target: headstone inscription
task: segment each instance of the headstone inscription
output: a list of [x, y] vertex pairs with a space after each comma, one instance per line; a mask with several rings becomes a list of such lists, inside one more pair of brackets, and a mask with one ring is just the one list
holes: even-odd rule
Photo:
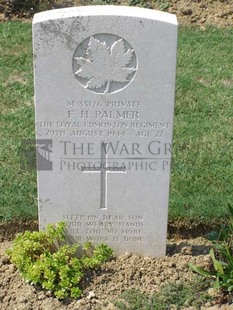
[[68, 230], [75, 240], [82, 244], [88, 240], [95, 244], [105, 243], [112, 247], [117, 255], [129, 252], [149, 256], [161, 256], [165, 255], [166, 241], [173, 115], [177, 40], [177, 21], [175, 16], [167, 13], [131, 7], [109, 6], [89, 6], [49, 11], [36, 14], [33, 21], [34, 76], [35, 92], [37, 147], [39, 218], [40, 230], [50, 223], [66, 221]]

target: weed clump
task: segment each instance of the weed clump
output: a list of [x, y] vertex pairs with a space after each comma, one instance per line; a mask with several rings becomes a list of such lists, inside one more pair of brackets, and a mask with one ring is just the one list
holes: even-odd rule
[[[111, 258], [113, 253], [111, 249], [104, 244], [94, 247], [88, 241], [82, 249], [79, 245], [63, 245], [65, 238], [65, 223], [61, 222], [56, 226], [52, 225], [48, 225], [46, 231], [36, 231], [32, 232], [28, 231], [18, 234], [13, 242], [13, 248], [8, 250], [7, 253], [10, 257], [11, 262], [17, 267], [25, 280], [32, 284], [39, 285], [43, 288], [53, 292], [57, 298], [62, 299], [68, 297], [77, 298], [81, 296], [82, 292], [80, 287], [78, 286], [84, 277], [87, 270], [99, 267], [103, 263]], [[81, 251], [82, 255], [77, 256], [78, 250]]]
[[212, 240], [213, 246], [210, 251], [210, 256], [212, 260], [212, 271], [206, 270], [198, 266], [191, 264], [188, 265], [193, 271], [203, 275], [210, 278], [214, 280], [213, 287], [219, 289], [221, 289], [224, 293], [231, 294], [233, 293], [233, 207], [230, 205], [228, 205], [229, 219], [226, 224], [222, 225], [219, 232], [213, 231], [210, 235]]

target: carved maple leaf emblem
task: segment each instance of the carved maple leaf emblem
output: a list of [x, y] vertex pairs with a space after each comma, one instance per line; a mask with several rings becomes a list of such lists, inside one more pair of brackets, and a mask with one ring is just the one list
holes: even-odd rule
[[89, 89], [97, 89], [102, 87], [106, 85], [104, 93], [109, 93], [110, 82], [129, 82], [128, 76], [135, 72], [136, 69], [127, 67], [131, 61], [133, 56], [134, 51], [130, 49], [126, 50], [123, 38], [116, 41], [110, 46], [107, 45], [106, 42], [102, 42], [95, 38], [91, 36], [86, 52], [86, 57], [76, 57], [74, 58], [79, 66], [79, 69], [74, 73], [78, 76], [82, 78], [89, 79], [85, 87]]

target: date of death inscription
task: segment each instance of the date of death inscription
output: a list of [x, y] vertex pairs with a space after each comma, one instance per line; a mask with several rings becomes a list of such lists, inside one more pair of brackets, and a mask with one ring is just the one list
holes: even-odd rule
[[64, 110], [62, 113], [62, 120], [58, 120], [55, 115], [49, 120], [41, 120], [36, 123], [37, 132], [46, 137], [125, 137], [129, 131], [134, 132], [134, 136], [139, 138], [160, 137], [162, 138], [167, 132], [171, 131], [171, 123], [166, 120], [159, 120], [153, 119], [149, 120], [147, 110], [141, 101], [132, 100], [130, 101], [108, 101], [104, 102], [100, 101], [69, 101], [64, 104]]

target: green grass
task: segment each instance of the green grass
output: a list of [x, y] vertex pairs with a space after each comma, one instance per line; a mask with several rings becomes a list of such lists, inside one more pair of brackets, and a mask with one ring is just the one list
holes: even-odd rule
[[182, 217], [208, 219], [213, 217], [218, 218], [226, 213], [226, 204], [232, 202], [233, 192], [233, 112], [232, 106], [233, 90], [233, 45], [232, 41], [233, 29], [223, 29], [209, 28], [205, 31], [195, 28], [181, 28], [179, 39], [177, 74], [174, 137], [174, 153], [172, 169], [170, 204], [170, 217]]
[[0, 78], [0, 91], [1, 95], [0, 102], [0, 138], [1, 142], [0, 155], [0, 185], [1, 189], [0, 202], [0, 215], [2, 219], [10, 219], [15, 218], [26, 219], [35, 218], [37, 213], [36, 196], [36, 172], [21, 169], [21, 142], [25, 139], [34, 139], [34, 128], [33, 85], [32, 60], [31, 23], [13, 22], [10, 23], [0, 23], [0, 69], [1, 73]]
[[[178, 52], [174, 138], [170, 201], [169, 219], [184, 218], [190, 218], [198, 220], [218, 219], [225, 216], [227, 202], [231, 203], [233, 195], [233, 114], [232, 102], [233, 94], [233, 28], [226, 29], [208, 28], [204, 31], [198, 28], [182, 27], [179, 32], [179, 43]], [[34, 138], [33, 76], [32, 70], [31, 23], [9, 22], [0, 24], [0, 74], [0, 104], [1, 120], [0, 137], [1, 141], [0, 158], [0, 184], [1, 188], [0, 205], [0, 218], [5, 219], [19, 218], [24, 219], [35, 218], [37, 214], [36, 195], [36, 172], [26, 170], [21, 168], [21, 140]]]

